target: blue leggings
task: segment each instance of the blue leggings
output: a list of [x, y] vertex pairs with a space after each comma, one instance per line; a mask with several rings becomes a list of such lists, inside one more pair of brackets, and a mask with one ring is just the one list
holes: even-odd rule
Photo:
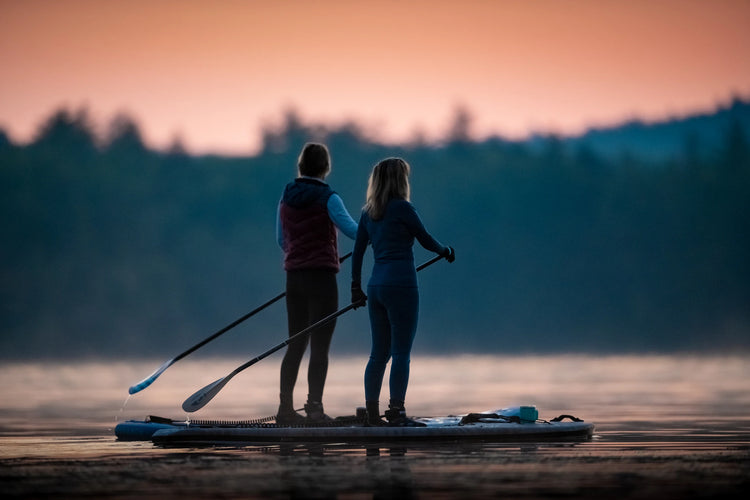
[[410, 353], [417, 329], [419, 302], [418, 288], [406, 287], [368, 286], [368, 307], [371, 326], [372, 344], [371, 352], [364, 379], [366, 401], [378, 401], [387, 363], [392, 358], [389, 385], [391, 400], [404, 404], [409, 376]]

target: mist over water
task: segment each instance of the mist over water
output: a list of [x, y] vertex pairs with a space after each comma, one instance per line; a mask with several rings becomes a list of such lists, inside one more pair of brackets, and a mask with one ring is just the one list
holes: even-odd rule
[[[686, 420], [708, 416], [746, 415], [750, 409], [750, 358], [743, 356], [603, 356], [560, 355], [513, 357], [495, 356], [413, 357], [406, 409], [413, 415], [431, 416], [491, 410], [516, 405], [537, 405], [541, 419], [549, 419], [561, 414], [572, 414], [600, 425], [653, 420]], [[246, 360], [238, 359], [182, 360], [171, 367], [148, 388], [129, 397], [127, 388], [150, 374], [162, 361], [116, 362], [5, 363], [0, 369], [1, 386], [0, 430], [2, 434], [83, 432], [108, 433], [118, 421], [156, 415], [179, 419], [249, 419], [275, 415], [278, 403], [279, 356], [258, 364], [238, 374], [206, 407], [188, 416], [181, 408], [182, 402], [196, 390], [224, 376]], [[326, 412], [332, 416], [349, 415], [364, 404], [362, 379], [366, 358], [332, 357], [324, 398]], [[295, 406], [301, 409], [306, 397], [306, 365], [302, 366], [295, 393]], [[387, 375], [380, 401], [388, 401]]]

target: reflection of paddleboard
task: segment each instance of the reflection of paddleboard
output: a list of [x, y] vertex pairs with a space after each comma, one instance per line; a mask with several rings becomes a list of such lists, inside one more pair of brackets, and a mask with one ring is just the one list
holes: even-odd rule
[[536, 409], [532, 407], [517, 407], [500, 410], [456, 416], [414, 418], [417, 422], [425, 423], [425, 427], [373, 427], [364, 425], [364, 414], [359, 410], [357, 416], [338, 417], [326, 425], [312, 426], [280, 426], [262, 421], [179, 421], [157, 417], [150, 417], [143, 421], [130, 420], [116, 425], [115, 435], [122, 441], [149, 440], [161, 444], [197, 443], [258, 442], [332, 442], [415, 441], [477, 440], [482, 441], [544, 441], [570, 438], [585, 439], [593, 435], [594, 425], [568, 415], [563, 415], [548, 421], [538, 419]]

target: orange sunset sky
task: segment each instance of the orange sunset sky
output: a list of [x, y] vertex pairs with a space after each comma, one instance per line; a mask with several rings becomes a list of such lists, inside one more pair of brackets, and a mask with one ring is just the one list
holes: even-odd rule
[[406, 140], [420, 134], [431, 140], [443, 136], [458, 105], [467, 108], [473, 116], [472, 132], [478, 137], [494, 134], [519, 139], [533, 132], [580, 133], [588, 127], [615, 124], [631, 118], [653, 120], [711, 110], [735, 96], [750, 97], [750, 0], [551, 0], [371, 1], [19, 0], [0, 0], [0, 127], [16, 142], [30, 141], [38, 127], [58, 107], [87, 108], [94, 123], [103, 128], [117, 112], [126, 112], [139, 123], [149, 146], [166, 147], [178, 136], [195, 153], [250, 154], [258, 150], [260, 128], [279, 123], [284, 111], [294, 107], [305, 121], [335, 124], [351, 120], [363, 123], [374, 137], [386, 141]]

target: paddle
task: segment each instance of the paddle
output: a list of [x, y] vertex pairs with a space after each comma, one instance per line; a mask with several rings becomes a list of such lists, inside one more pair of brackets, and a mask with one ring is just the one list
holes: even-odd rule
[[[215, 381], [199, 390], [185, 400], [182, 405], [182, 409], [187, 412], [194, 412], [200, 409], [210, 402], [233, 377], [242, 371], [258, 362], [296, 340], [303, 338], [317, 328], [329, 322], [359, 305], [352, 303], [341, 309], [322, 319], [290, 337], [286, 340], [253, 359], [238, 367], [226, 376]], [[416, 268], [419, 271], [442, 259], [442, 256], [437, 256]]]
[[[251, 317], [272, 304], [286, 296], [286, 291], [273, 298], [260, 306], [221, 329], [207, 338], [188, 349], [175, 357], [167, 361], [163, 364], [148, 377], [129, 388], [129, 394], [134, 394], [148, 387], [170, 366], [193, 352]], [[353, 254], [350, 252], [340, 258], [338, 262], [343, 262]]]

